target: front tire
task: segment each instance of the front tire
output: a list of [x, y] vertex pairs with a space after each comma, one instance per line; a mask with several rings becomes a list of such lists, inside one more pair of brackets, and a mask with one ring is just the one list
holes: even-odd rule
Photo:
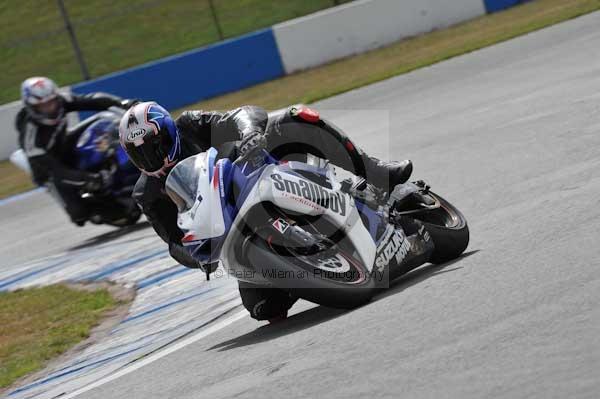
[[305, 257], [283, 256], [277, 253], [260, 236], [255, 236], [246, 243], [246, 257], [253, 266], [257, 273], [269, 280], [275, 287], [289, 292], [294, 296], [322, 305], [336, 308], [349, 309], [357, 307], [369, 302], [375, 293], [376, 289], [376, 283], [374, 273], [370, 273], [359, 261], [343, 252], [334, 251], [336, 260], [332, 258], [329, 262], [330, 265], [340, 264], [344, 262], [344, 271], [348, 264], [350, 268], [344, 273], [329, 272], [315, 266], [316, 260]]

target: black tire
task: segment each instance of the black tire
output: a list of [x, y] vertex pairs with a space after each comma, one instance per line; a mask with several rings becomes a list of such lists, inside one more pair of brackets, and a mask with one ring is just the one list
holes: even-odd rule
[[141, 217], [142, 213], [136, 208], [128, 214], [116, 219], [110, 220], [104, 220], [103, 223], [111, 226], [118, 227], [125, 227], [134, 225], [138, 222]]
[[139, 220], [141, 216], [141, 214], [140, 214], [136, 216], [135, 215], [131, 215], [124, 219], [121, 219], [117, 221], [109, 221], [105, 223], [107, 224], [116, 227], [125, 227], [135, 225]]
[[[268, 280], [276, 287], [289, 292], [294, 296], [322, 305], [336, 308], [349, 309], [357, 307], [369, 302], [375, 293], [376, 288], [375, 274], [367, 272], [367, 269], [354, 258], [349, 263], [358, 270], [364, 271], [364, 280], [357, 278], [356, 282], [349, 283], [323, 277], [320, 273], [307, 272], [307, 269], [315, 267], [299, 258], [278, 255], [261, 237], [255, 236], [247, 242], [246, 256], [257, 272]], [[302, 276], [302, 278], [287, 278], [274, 275], [274, 271], [278, 272], [280, 276]]]
[[142, 212], [131, 197], [117, 198], [107, 197], [103, 197], [95, 201], [96, 212], [100, 215], [102, 219], [100, 223], [116, 227], [125, 227], [134, 225], [138, 222], [142, 215]]
[[440, 196], [431, 192], [429, 194], [440, 202], [441, 207], [434, 211], [424, 212], [422, 215], [414, 217], [421, 221], [430, 235], [434, 243], [435, 247], [434, 251], [429, 260], [431, 263], [438, 264], [444, 263], [457, 258], [466, 250], [469, 242], [469, 231], [467, 222], [464, 216], [457, 208]]

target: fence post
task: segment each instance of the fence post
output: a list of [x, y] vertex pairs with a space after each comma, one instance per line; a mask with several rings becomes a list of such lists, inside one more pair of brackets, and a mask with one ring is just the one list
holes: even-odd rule
[[90, 80], [90, 75], [78, 42], [73, 28], [71, 23], [66, 9], [63, 0], [57, 0], [58, 5], [62, 16], [64, 21], [65, 27], [70, 37], [71, 42], [78, 62], [83, 76], [84, 80]]
[[216, 9], [214, 5], [213, 0], [208, 0], [214, 22], [217, 29], [218, 35], [220, 40], [224, 40], [224, 37], [220, 23], [217, 16]]

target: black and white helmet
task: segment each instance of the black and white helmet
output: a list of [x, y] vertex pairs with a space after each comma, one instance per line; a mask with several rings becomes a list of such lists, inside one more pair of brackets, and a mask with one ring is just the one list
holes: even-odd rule
[[21, 86], [21, 96], [23, 103], [31, 117], [39, 123], [52, 126], [60, 124], [65, 119], [65, 114], [63, 101], [59, 94], [57, 86], [51, 79], [44, 77], [32, 77], [25, 80]]

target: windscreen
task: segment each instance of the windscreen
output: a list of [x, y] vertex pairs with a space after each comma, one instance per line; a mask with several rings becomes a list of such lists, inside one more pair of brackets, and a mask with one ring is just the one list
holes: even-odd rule
[[166, 190], [168, 195], [177, 206], [179, 212], [189, 211], [196, 201], [199, 177], [199, 172], [196, 166], [196, 157], [191, 157], [181, 162], [170, 172], [166, 182]]

